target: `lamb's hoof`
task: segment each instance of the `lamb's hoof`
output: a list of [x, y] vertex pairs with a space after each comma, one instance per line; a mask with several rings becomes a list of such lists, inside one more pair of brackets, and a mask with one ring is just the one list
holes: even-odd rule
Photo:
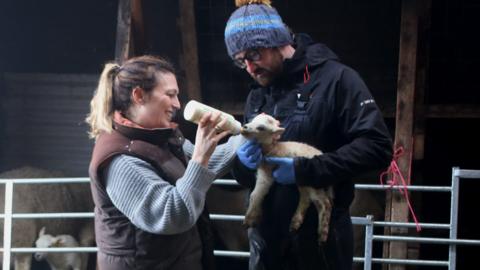
[[299, 229], [303, 222], [303, 218], [295, 216], [294, 216], [291, 221], [290, 228], [290, 232], [297, 231]]
[[321, 234], [320, 236], [319, 234], [318, 241], [319, 246], [321, 246], [325, 244], [327, 242], [328, 236], [327, 234]]
[[301, 224], [301, 222], [295, 221], [292, 220], [291, 224], [290, 225], [290, 232], [292, 232], [296, 231], [300, 228]]

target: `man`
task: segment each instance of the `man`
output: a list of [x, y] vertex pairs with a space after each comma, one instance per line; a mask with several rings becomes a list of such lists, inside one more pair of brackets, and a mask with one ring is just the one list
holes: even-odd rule
[[[266, 158], [267, 162], [277, 166], [273, 174], [276, 183], [272, 187], [263, 204], [263, 218], [258, 226], [249, 229], [251, 248], [250, 269], [330, 269], [335, 270], [352, 269], [353, 251], [353, 235], [349, 207], [354, 197], [354, 184], [351, 177], [367, 171], [387, 167], [392, 157], [392, 145], [390, 135], [384, 123], [382, 115], [364, 82], [354, 70], [340, 63], [336, 55], [323, 44], [316, 44], [305, 34], [292, 35], [277, 12], [268, 1], [239, 1], [225, 28], [225, 42], [229, 55], [237, 66], [246, 70], [255, 82], [251, 88], [246, 102], [244, 119], [246, 123], [258, 114], [264, 112], [277, 118], [285, 129], [281, 139], [305, 142], [322, 150], [325, 154], [311, 158]], [[333, 186], [335, 194], [328, 241], [322, 245], [317, 244], [317, 217], [313, 205], [309, 208], [304, 223], [297, 232], [289, 232], [289, 224], [298, 202], [298, 193], [296, 185], [307, 185], [319, 188]], [[237, 159], [233, 174], [239, 183], [249, 188], [255, 185], [254, 172], [263, 158], [257, 143], [248, 141], [237, 152]]]

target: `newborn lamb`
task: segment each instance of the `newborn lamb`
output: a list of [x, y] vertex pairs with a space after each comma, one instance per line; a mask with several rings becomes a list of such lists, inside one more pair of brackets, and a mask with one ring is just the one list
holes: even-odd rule
[[[36, 252], [33, 257], [38, 261], [46, 259], [52, 270], [82, 270], [86, 269], [87, 264], [86, 259], [87, 254], [73, 253], [58, 253]], [[63, 235], [53, 236], [45, 233], [45, 226], [39, 231], [39, 237], [35, 243], [37, 248], [64, 247], [78, 247], [79, 245], [73, 236], [69, 235]]]
[[[305, 157], [310, 158], [323, 153], [319, 150], [306, 144], [292, 141], [282, 142], [277, 141], [284, 130], [276, 119], [266, 114], [259, 114], [249, 123], [243, 126], [241, 134], [249, 139], [254, 139], [261, 145], [263, 157]], [[326, 242], [328, 235], [329, 224], [333, 200], [333, 187], [316, 189], [308, 186], [298, 186], [299, 192], [299, 202], [295, 213], [292, 219], [290, 226], [291, 231], [298, 230], [303, 222], [307, 209], [312, 201], [318, 211], [318, 238], [319, 244]], [[251, 194], [249, 205], [245, 217], [244, 224], [250, 227], [256, 224], [261, 215], [261, 206], [264, 199], [274, 181], [272, 175], [273, 166], [262, 161], [257, 171], [255, 187]]]

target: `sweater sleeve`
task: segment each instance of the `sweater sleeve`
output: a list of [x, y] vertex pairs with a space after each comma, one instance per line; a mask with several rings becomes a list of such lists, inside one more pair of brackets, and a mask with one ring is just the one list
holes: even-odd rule
[[[221, 177], [229, 172], [234, 162], [236, 155], [236, 150], [247, 140], [241, 135], [236, 135], [230, 137], [226, 142], [222, 144], [217, 146], [210, 159], [208, 166], [209, 170], [215, 173], [215, 178]], [[190, 141], [186, 140], [183, 145], [183, 149], [189, 158], [191, 157], [193, 153], [194, 145]]]
[[298, 185], [329, 186], [345, 179], [349, 179], [355, 175], [369, 170], [387, 167], [392, 157], [392, 142], [381, 113], [369, 91], [360, 76], [353, 69], [345, 68], [340, 75], [335, 94], [334, 109], [338, 130], [347, 143], [336, 150], [310, 159], [300, 158], [295, 158], [295, 172]]
[[214, 173], [191, 160], [188, 164], [184, 176], [176, 181], [176, 186], [172, 185], [160, 177], [149, 163], [135, 157], [125, 155], [121, 155], [114, 158], [108, 168], [106, 180], [106, 190], [114, 205], [137, 227], [148, 232], [160, 234], [177, 234], [188, 230], [195, 224], [204, 207], [206, 194], [214, 178]]

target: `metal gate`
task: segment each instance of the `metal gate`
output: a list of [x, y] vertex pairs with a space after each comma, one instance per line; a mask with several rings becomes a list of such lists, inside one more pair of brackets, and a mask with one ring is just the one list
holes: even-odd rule
[[[424, 228], [443, 230], [449, 230], [449, 238], [437, 238], [384, 235], [375, 235], [373, 230], [375, 226], [383, 227], [387, 226], [398, 227], [415, 227], [416, 223], [373, 221], [372, 216], [362, 217], [352, 217], [352, 223], [356, 226], [365, 226], [365, 244], [364, 257], [355, 257], [354, 262], [364, 264], [364, 270], [371, 269], [372, 263], [392, 264], [442, 266], [446, 267], [450, 270], [454, 270], [456, 265], [456, 245], [480, 245], [480, 240], [468, 239], [457, 239], [459, 187], [461, 178], [480, 179], [480, 170], [463, 170], [454, 166], [452, 170], [452, 186], [407, 186], [408, 191], [433, 192], [449, 192], [451, 196], [450, 219], [449, 224], [437, 223], [419, 223]], [[3, 269], [10, 269], [11, 253], [58, 252], [97, 252], [97, 247], [57, 248], [49, 248], [11, 247], [12, 219], [68, 218], [94, 218], [94, 213], [12, 213], [13, 206], [14, 186], [24, 184], [56, 184], [79, 183], [89, 183], [89, 178], [46, 178], [44, 179], [1, 179], [0, 184], [5, 184], [5, 207], [4, 214], [0, 214], [0, 218], [4, 219], [4, 226], [3, 239], [4, 247], [0, 248], [0, 252], [3, 252]], [[398, 241], [449, 245], [448, 259], [442, 260], [423, 260], [376, 258], [372, 258], [372, 241]], [[214, 250], [214, 255], [219, 256], [227, 256], [245, 258], [249, 257], [249, 251]], [[211, 220], [225, 220], [235, 222], [243, 222], [244, 215], [232, 215], [210, 214]], [[357, 184], [354, 188], [359, 189], [374, 190], [399, 189], [404, 187], [399, 186], [367, 185]], [[213, 184], [222, 185], [237, 185], [234, 180], [219, 179]]]

